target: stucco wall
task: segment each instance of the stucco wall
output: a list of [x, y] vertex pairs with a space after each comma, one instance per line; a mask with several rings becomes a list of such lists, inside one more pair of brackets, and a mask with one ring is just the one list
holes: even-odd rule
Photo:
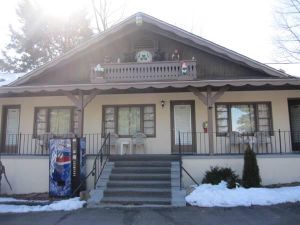
[[[6, 193], [10, 194], [13, 193], [17, 194], [26, 193], [34, 193], [49, 192], [49, 157], [43, 156], [2, 156], [1, 160], [4, 165], [6, 169], [6, 173], [13, 190], [11, 191], [7, 183], [3, 177], [1, 189], [1, 194]], [[91, 171], [93, 163], [93, 158], [89, 157], [87, 159], [87, 172]], [[87, 181], [87, 188], [90, 190], [93, 186], [93, 177], [91, 176]]]
[[[202, 123], [207, 120], [207, 111], [205, 105], [196, 97], [191, 93], [152, 93], [150, 94], [134, 94], [112, 95], [99, 95], [88, 104], [85, 110], [84, 117], [84, 133], [101, 133], [102, 105], [111, 104], [156, 104], [156, 138], [147, 138], [146, 147], [148, 153], [165, 153], [167, 154], [171, 152], [170, 117], [170, 100], [195, 100], [196, 130], [202, 132]], [[300, 90], [294, 90], [292, 91], [255, 91], [233, 92], [226, 92], [217, 102], [242, 102], [265, 101], [271, 101], [272, 108], [273, 126], [274, 130], [290, 130], [287, 98], [300, 98]], [[61, 96], [59, 97], [46, 97], [0, 98], [0, 115], [2, 112], [2, 105], [14, 105], [21, 104], [20, 127], [20, 133], [33, 134], [34, 107], [41, 106], [70, 106], [73, 104], [67, 97]], [[163, 99], [166, 103], [164, 108], [161, 107], [160, 102]], [[201, 147], [198, 143], [198, 153]], [[215, 123], [214, 128], [215, 131]]]
[[[263, 185], [275, 184], [279, 183], [300, 182], [300, 155], [258, 155], [257, 158]], [[202, 180], [206, 171], [215, 166], [224, 167], [231, 167], [242, 179], [242, 174], [244, 162], [243, 156], [186, 156], [183, 160], [183, 166], [192, 176], [197, 182], [201, 183]], [[183, 171], [183, 177], [184, 185], [187, 186], [195, 183], [191, 180]]]
[[[48, 192], [49, 188], [49, 162], [48, 157], [2, 156], [2, 161], [6, 168], [8, 178], [12, 186], [13, 191], [10, 190], [5, 180], [2, 181], [2, 193], [16, 193], [18, 194], [23, 193]], [[258, 156], [258, 162], [262, 179], [264, 185], [270, 184], [294, 182], [295, 181], [300, 181], [300, 155], [284, 155], [276, 156]], [[199, 183], [201, 181], [206, 170], [207, 170], [212, 166], [225, 166], [230, 167], [234, 170], [241, 176], [243, 168], [243, 156], [230, 157], [224, 156], [203, 157], [205, 156], [189, 156], [183, 158], [183, 166]], [[184, 187], [194, 183], [187, 176], [183, 171], [183, 177]], [[87, 162], [87, 173], [92, 169], [93, 157], [88, 157]], [[93, 177], [91, 176], [87, 182], [87, 187], [89, 190], [93, 188]]]

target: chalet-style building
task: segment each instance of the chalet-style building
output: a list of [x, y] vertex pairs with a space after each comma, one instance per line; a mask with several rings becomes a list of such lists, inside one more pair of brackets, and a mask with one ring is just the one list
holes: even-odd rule
[[[205, 171], [211, 166], [229, 166], [240, 174], [243, 166], [243, 153], [248, 145], [257, 153], [263, 184], [280, 183], [300, 181], [300, 131], [300, 79], [292, 76], [263, 64], [167, 23], [142, 13], [137, 13], [47, 64], [36, 69], [6, 86], [0, 87], [1, 141], [1, 159], [5, 166], [15, 193], [44, 192], [48, 190], [49, 163], [47, 141], [49, 137], [84, 136], [86, 141], [89, 171], [106, 134], [110, 133], [110, 154], [124, 155], [139, 154], [155, 155], [156, 160], [167, 155], [182, 153], [183, 179], [184, 186], [190, 184], [191, 180], [186, 171], [199, 183]], [[4, 182], [2, 189], [11, 192]]]

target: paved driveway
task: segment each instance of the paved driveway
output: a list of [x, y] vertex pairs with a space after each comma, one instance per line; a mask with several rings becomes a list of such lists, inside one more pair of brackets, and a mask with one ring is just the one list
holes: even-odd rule
[[221, 208], [199, 208], [195, 207], [175, 208], [143, 208], [95, 209], [84, 209], [68, 212], [47, 212], [37, 213], [15, 214], [0, 214], [0, 224], [3, 225], [62, 225], [92, 225], [96, 224], [111, 225], [118, 225], [122, 224], [127, 225], [199, 225], [203, 224], [220, 225], [255, 225], [275, 225], [279, 224], [288, 225], [300, 225], [300, 203], [296, 204], [288, 204], [266, 207], [261, 207], [257, 206], [253, 207]]

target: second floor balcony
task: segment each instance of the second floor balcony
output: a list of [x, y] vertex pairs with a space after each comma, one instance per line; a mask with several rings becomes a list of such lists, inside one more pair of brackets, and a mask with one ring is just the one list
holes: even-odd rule
[[130, 62], [128, 63], [109, 63], [99, 64], [92, 68], [91, 73], [91, 82], [94, 83], [117, 82], [124, 82], [147, 81], [154, 81], [177, 80], [191, 80], [196, 79], [197, 75], [196, 66], [196, 60], [182, 60], [180, 61], [161, 61], [145, 63]]

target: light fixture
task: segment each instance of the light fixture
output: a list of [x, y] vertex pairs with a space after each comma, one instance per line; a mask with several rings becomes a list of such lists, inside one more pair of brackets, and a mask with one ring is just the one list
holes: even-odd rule
[[163, 100], [161, 100], [161, 106], [163, 109], [165, 105], [165, 101]]

